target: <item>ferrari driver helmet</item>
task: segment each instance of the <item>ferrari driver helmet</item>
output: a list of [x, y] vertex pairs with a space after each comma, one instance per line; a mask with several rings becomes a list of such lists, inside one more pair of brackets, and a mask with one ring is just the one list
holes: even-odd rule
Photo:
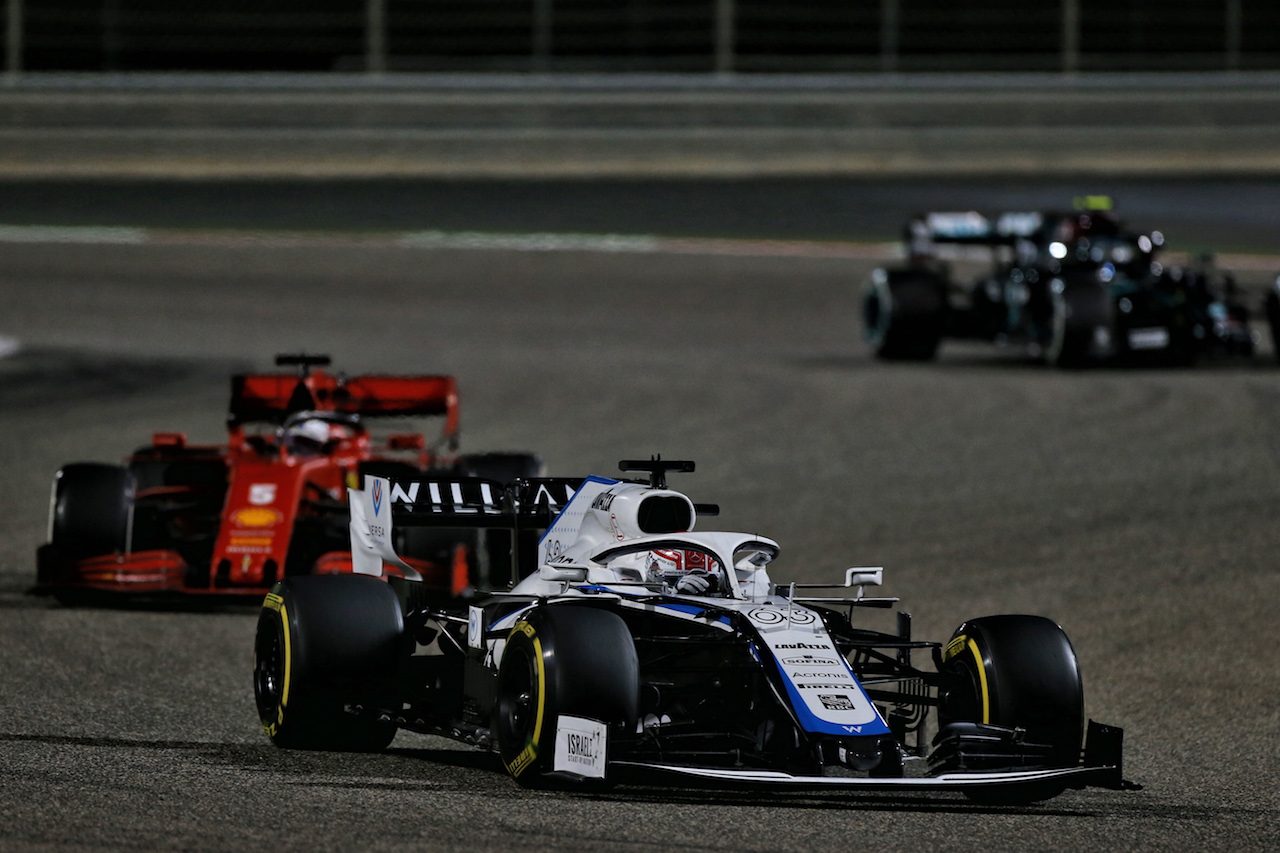
[[328, 422], [320, 418], [304, 418], [283, 428], [282, 444], [289, 452], [297, 454], [319, 453], [330, 438], [330, 426]]

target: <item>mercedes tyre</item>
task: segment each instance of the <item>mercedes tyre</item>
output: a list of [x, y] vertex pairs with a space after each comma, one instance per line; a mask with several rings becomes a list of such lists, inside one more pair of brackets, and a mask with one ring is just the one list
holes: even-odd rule
[[945, 283], [934, 276], [919, 272], [876, 270], [864, 295], [862, 317], [866, 342], [875, 356], [887, 360], [929, 360], [935, 357], [942, 336], [946, 307]]

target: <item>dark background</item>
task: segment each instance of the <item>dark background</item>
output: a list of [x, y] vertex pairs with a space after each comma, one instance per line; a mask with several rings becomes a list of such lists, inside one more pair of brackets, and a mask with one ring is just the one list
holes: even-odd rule
[[[25, 9], [25, 71], [323, 71], [363, 69], [365, 42], [364, 0], [44, 0], [28, 3]], [[1079, 0], [1079, 70], [1218, 70], [1230, 62], [1245, 70], [1280, 68], [1280, 6], [1269, 0], [1239, 0], [1239, 56], [1228, 61], [1229, 0]], [[541, 61], [543, 70], [710, 71], [714, 64], [715, 0], [554, 0], [551, 6], [549, 55]], [[1060, 68], [1062, 4], [1003, 0], [898, 0], [897, 70], [1056, 70]], [[861, 71], [881, 68], [883, 5], [879, 0], [735, 0], [734, 69], [740, 71]], [[393, 70], [526, 70], [531, 67], [535, 26], [532, 0], [386, 0], [388, 66]]]

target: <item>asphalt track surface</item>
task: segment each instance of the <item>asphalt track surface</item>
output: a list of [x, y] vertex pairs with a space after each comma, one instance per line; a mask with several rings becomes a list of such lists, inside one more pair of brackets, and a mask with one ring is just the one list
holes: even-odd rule
[[875, 179], [838, 177], [730, 179], [496, 180], [244, 180], [240, 181], [48, 180], [0, 180], [0, 223], [8, 225], [127, 226], [180, 229], [299, 229], [314, 232], [370, 232], [427, 229], [505, 233], [551, 232], [643, 234], [763, 239], [898, 240], [907, 217], [928, 210], [978, 210], [990, 214], [1008, 210], [1069, 209], [1076, 195], [1111, 195], [1120, 214], [1137, 229], [1161, 229], [1174, 249], [1191, 252], [1280, 252], [1280, 180], [1273, 178], [1155, 180], [1060, 176], [1049, 178], [985, 178]]
[[[322, 237], [259, 239], [195, 232], [165, 242], [137, 245], [0, 242], [0, 332], [23, 346], [0, 362], [0, 531], [0, 849], [545, 850], [1262, 850], [1280, 847], [1280, 702], [1275, 651], [1279, 647], [1280, 375], [1266, 350], [1255, 362], [1180, 369], [1051, 371], [1016, 352], [947, 345], [934, 365], [877, 364], [861, 349], [855, 320], [859, 284], [875, 261], [816, 252], [656, 250], [640, 252], [414, 247]], [[67, 460], [117, 460], [159, 429], [219, 440], [231, 370], [268, 367], [275, 351], [329, 351], [347, 371], [455, 372], [461, 382], [465, 449], [536, 449], [554, 474], [613, 473], [618, 459], [653, 453], [698, 460], [698, 471], [679, 480], [695, 500], [721, 503], [720, 527], [761, 532], [783, 543], [775, 580], [835, 579], [849, 565], [885, 565], [885, 594], [901, 596], [921, 638], [944, 640], [964, 618], [1000, 612], [1037, 612], [1059, 620], [1072, 638], [1084, 672], [1088, 715], [1126, 728], [1126, 773], [1143, 791], [1077, 791], [1029, 808], [979, 807], [954, 794], [837, 796], [634, 788], [593, 796], [523, 791], [488, 756], [448, 741], [402, 733], [383, 756], [284, 752], [270, 745], [257, 724], [250, 681], [253, 609], [69, 608], [27, 594], [45, 527], [50, 474]], [[1240, 279], [1256, 295], [1277, 270], [1250, 269]]]

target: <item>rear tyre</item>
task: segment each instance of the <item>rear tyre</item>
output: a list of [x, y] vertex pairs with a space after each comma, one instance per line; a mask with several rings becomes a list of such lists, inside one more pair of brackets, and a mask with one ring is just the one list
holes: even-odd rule
[[556, 605], [536, 608], [517, 623], [508, 638], [499, 667], [495, 728], [501, 757], [513, 779], [529, 788], [583, 780], [579, 775], [554, 771], [554, 760], [558, 722], [562, 714], [605, 722], [611, 733], [635, 728], [639, 687], [638, 661], [632, 637], [621, 617], [609, 611], [577, 606]]
[[1081, 367], [1086, 364], [1093, 352], [1098, 328], [1113, 329], [1111, 297], [1095, 284], [1074, 285], [1068, 285], [1063, 291], [1052, 295], [1052, 311], [1050, 319], [1050, 336], [1044, 347], [1045, 360], [1052, 366], [1067, 368]]
[[134, 489], [133, 478], [124, 467], [95, 463], [74, 463], [62, 467], [56, 475], [51, 513], [51, 547], [59, 556], [75, 559], [126, 551]]
[[864, 296], [863, 307], [863, 322], [866, 341], [876, 357], [887, 360], [929, 360], [935, 357], [942, 335], [946, 304], [945, 283], [931, 275], [913, 271], [891, 271], [877, 270]]
[[403, 617], [397, 596], [386, 583], [376, 578], [356, 575], [294, 576], [277, 583], [264, 602], [255, 640], [254, 687], [261, 723], [274, 744], [284, 748], [357, 752], [377, 752], [390, 744], [396, 732], [395, 725], [345, 711], [346, 704], [376, 704], [385, 699], [399, 660], [404, 634]]
[[[941, 697], [938, 714], [940, 729], [958, 721], [1024, 729], [1026, 741], [1051, 745], [1045, 767], [1071, 767], [1079, 763], [1084, 724], [1082, 680], [1074, 651], [1063, 629], [1047, 618], [1027, 615], [1002, 615], [969, 620], [956, 629], [944, 655], [944, 673], [952, 675], [952, 682]], [[1030, 788], [1006, 789], [974, 789], [965, 792], [973, 799], [985, 802], [1032, 802], [1056, 796], [1065, 789], [1063, 783], [1051, 782]]]
[[1273, 354], [1276, 360], [1280, 363], [1280, 278], [1269, 291], [1265, 301], [1265, 306], [1273, 347]]

